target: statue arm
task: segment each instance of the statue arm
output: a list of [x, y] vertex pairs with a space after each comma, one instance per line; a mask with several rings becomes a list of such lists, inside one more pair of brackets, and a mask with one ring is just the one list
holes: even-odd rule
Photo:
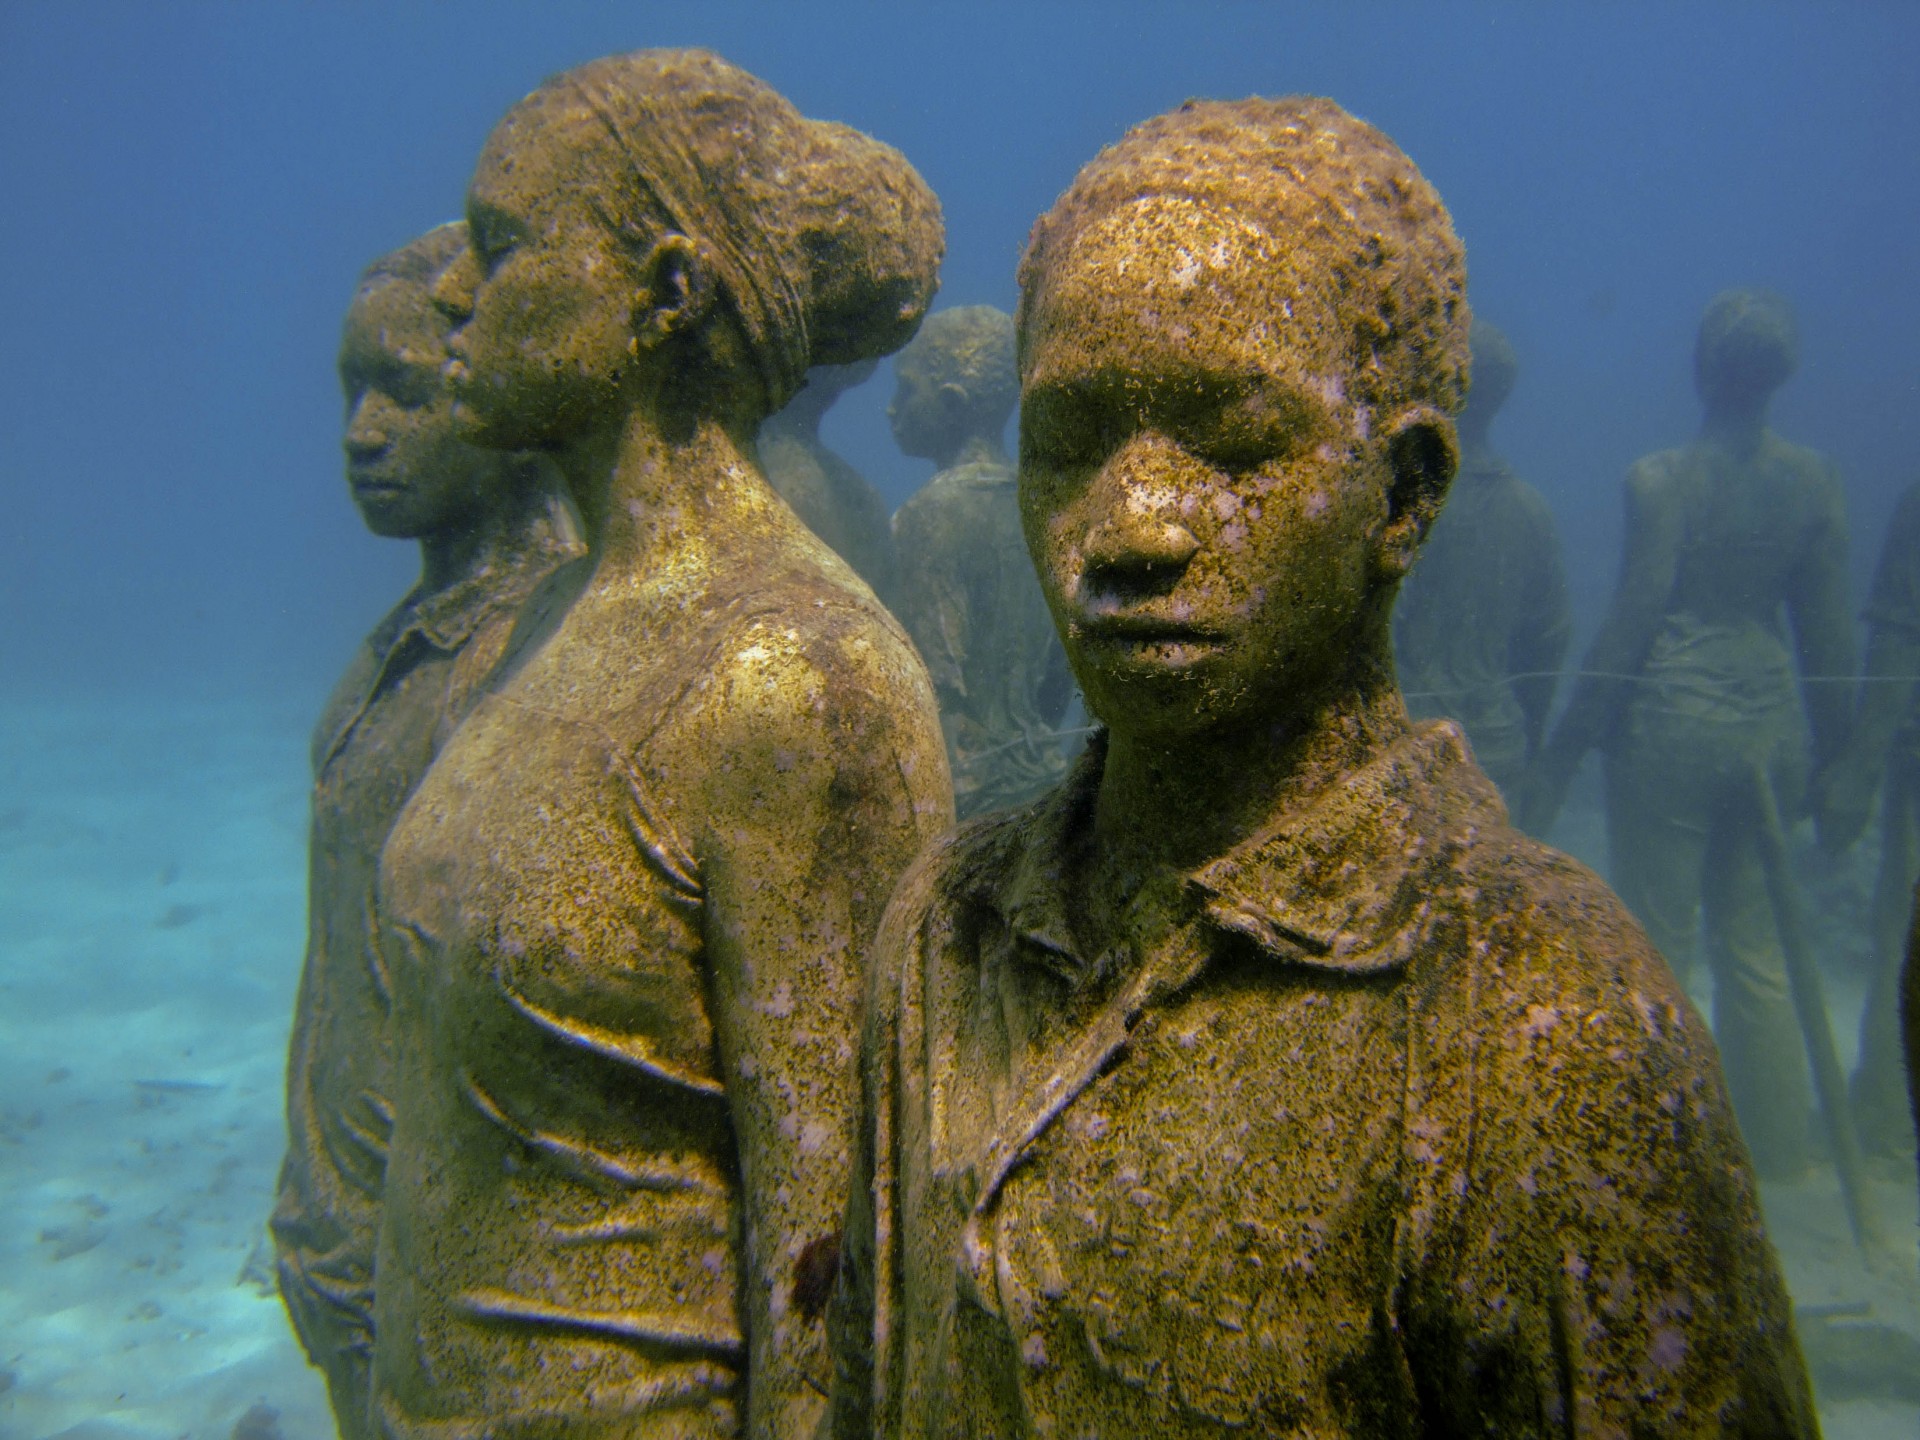
[[899, 1297], [898, 1150], [901, 1096], [902, 1021], [907, 1017], [904, 978], [921, 974], [923, 955], [920, 941], [945, 845], [928, 849], [902, 880], [883, 919], [871, 952], [860, 1056], [860, 1084], [838, 1280], [828, 1318], [833, 1377], [828, 1415], [820, 1440], [862, 1440], [897, 1430], [899, 1386], [895, 1306]]
[[708, 903], [707, 940], [712, 1012], [740, 1158], [745, 1222], [742, 1309], [748, 1352], [747, 1434], [757, 1440], [810, 1434], [819, 1421], [831, 1375], [824, 1318], [848, 1190], [863, 956], [892, 885], [920, 847], [952, 822], [944, 753], [924, 672], [899, 635], [862, 609], [835, 607], [813, 612], [817, 629], [798, 638], [782, 626], [755, 627], [746, 632], [681, 738], [681, 752], [705, 769], [705, 837], [698, 850]]
[[1536, 962], [1504, 963], [1498, 985], [1480, 988], [1485, 1010], [1473, 1017], [1480, 1053], [1461, 1092], [1473, 1096], [1456, 1201], [1419, 1291], [1426, 1299], [1411, 1328], [1416, 1381], [1452, 1422], [1434, 1427], [1447, 1432], [1536, 1433], [1547, 1416], [1555, 1433], [1688, 1436], [1811, 1437], [1819, 1433], [1786, 1290], [1761, 1220], [1756, 1191], [1707, 1031], [1635, 927], [1606, 896], [1566, 894], [1584, 908], [1587, 934], [1543, 949]]
[[1787, 596], [1787, 611], [1795, 637], [1805, 705], [1813, 735], [1816, 762], [1825, 763], [1839, 752], [1849, 725], [1850, 698], [1843, 684], [1805, 682], [1834, 681], [1855, 675], [1856, 651], [1848, 585], [1848, 533], [1843, 490], [1836, 475], [1822, 466], [1820, 508], [1809, 543]]
[[1543, 834], [1558, 810], [1567, 785], [1587, 751], [1605, 743], [1617, 725], [1629, 697], [1631, 680], [1641, 670], [1666, 612], [1677, 575], [1685, 518], [1664, 464], [1645, 459], [1630, 470], [1625, 487], [1624, 548], [1621, 568], [1607, 615], [1588, 650], [1567, 708], [1542, 753], [1539, 773], [1523, 810], [1525, 828]]

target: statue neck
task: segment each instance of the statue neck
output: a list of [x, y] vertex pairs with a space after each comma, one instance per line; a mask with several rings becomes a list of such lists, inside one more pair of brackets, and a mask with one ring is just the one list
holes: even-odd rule
[[1410, 724], [1384, 644], [1358, 652], [1344, 674], [1315, 698], [1232, 730], [1161, 741], [1111, 728], [1095, 819], [1095, 833], [1103, 871], [1138, 875], [1187, 873], [1258, 834], [1278, 815], [1308, 802], [1406, 734]]
[[1702, 437], [1725, 446], [1736, 454], [1747, 455], [1757, 448], [1766, 431], [1770, 395], [1718, 397], [1708, 403], [1703, 416]]
[[954, 469], [964, 465], [991, 464], [1005, 466], [1009, 464], [1007, 452], [997, 435], [976, 434], [965, 437], [951, 451], [936, 462], [940, 470]]
[[564, 452], [560, 460], [578, 500], [597, 583], [625, 576], [648, 576], [670, 560], [710, 544], [755, 497], [766, 490], [746, 438], [753, 430], [709, 416], [667, 427], [649, 407], [635, 407], [616, 426], [584, 436]]
[[559, 481], [543, 461], [502, 457], [500, 470], [485, 483], [504, 499], [485, 508], [477, 518], [448, 532], [421, 538], [422, 568], [419, 589], [423, 595], [437, 595], [488, 570], [499, 574], [511, 568], [544, 537], [563, 544], [576, 537], [554, 532], [562, 525], [570, 531], [574, 522], [557, 496]]
[[1476, 413], [1470, 405], [1456, 420], [1456, 433], [1463, 454], [1490, 450], [1490, 432], [1493, 415]]

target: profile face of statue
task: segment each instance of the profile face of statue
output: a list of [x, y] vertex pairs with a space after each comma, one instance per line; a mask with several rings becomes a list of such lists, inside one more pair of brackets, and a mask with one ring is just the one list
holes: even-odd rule
[[887, 411], [893, 438], [903, 453], [913, 457], [938, 460], [952, 452], [969, 437], [966, 428], [970, 408], [963, 393], [922, 356], [908, 352], [897, 357], [894, 363], [896, 389]]
[[[467, 415], [472, 438], [495, 448], [535, 448], [576, 434], [616, 401], [637, 349], [633, 319], [643, 280], [636, 258], [638, 237], [616, 235], [590, 205], [590, 182], [583, 180], [583, 148], [572, 116], [554, 115], [544, 127], [538, 93], [495, 128], [480, 156], [468, 193], [469, 252], [445, 272], [434, 294], [446, 312], [464, 322], [451, 340], [450, 384]], [[594, 150], [584, 146], [589, 170]]]
[[1040, 279], [1027, 318], [1021, 425], [1021, 496], [1026, 535], [1075, 674], [1093, 712], [1114, 729], [1165, 737], [1286, 719], [1346, 665], [1376, 589], [1388, 515], [1385, 449], [1365, 407], [1346, 403], [1346, 363], [1323, 338], [1333, 329], [1273, 288], [1283, 262], [1273, 238], [1247, 220], [1182, 197], [1156, 196], [1122, 206], [1086, 228]]
[[350, 307], [337, 364], [348, 408], [343, 442], [352, 497], [370, 531], [387, 538], [416, 539], [454, 530], [468, 523], [487, 502], [498, 458], [463, 441], [454, 399], [445, 380], [447, 323], [430, 302], [424, 288], [392, 278], [365, 288]]

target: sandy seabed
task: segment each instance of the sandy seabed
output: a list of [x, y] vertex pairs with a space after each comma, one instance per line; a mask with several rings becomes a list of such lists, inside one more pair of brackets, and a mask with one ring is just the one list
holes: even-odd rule
[[[275, 701], [131, 699], [10, 701], [0, 706], [0, 1216], [0, 1440], [228, 1440], [322, 1440], [332, 1433], [322, 1383], [304, 1363], [273, 1291], [262, 1229], [284, 1140], [280, 1108], [285, 1038], [304, 937], [308, 713]], [[1920, 1348], [1914, 1177], [1889, 1170], [1875, 1179], [1873, 1199], [1894, 1253], [1870, 1274], [1855, 1255], [1831, 1170], [1800, 1185], [1768, 1189], [1767, 1209], [1799, 1305], [1814, 1307], [1832, 1385], [1821, 1401], [1829, 1440], [1913, 1440], [1920, 1432], [1920, 1404], [1872, 1397], [1889, 1341]], [[1849, 1052], [1859, 997], [1835, 992], [1836, 1037]], [[1582, 851], [1597, 826], [1573, 813], [1563, 840]]]

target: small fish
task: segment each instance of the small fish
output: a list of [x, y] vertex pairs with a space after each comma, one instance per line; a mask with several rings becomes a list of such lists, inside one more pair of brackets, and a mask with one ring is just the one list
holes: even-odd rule
[[132, 1082], [137, 1089], [161, 1093], [207, 1093], [225, 1090], [225, 1082], [157, 1078], [147, 1079], [137, 1079]]

